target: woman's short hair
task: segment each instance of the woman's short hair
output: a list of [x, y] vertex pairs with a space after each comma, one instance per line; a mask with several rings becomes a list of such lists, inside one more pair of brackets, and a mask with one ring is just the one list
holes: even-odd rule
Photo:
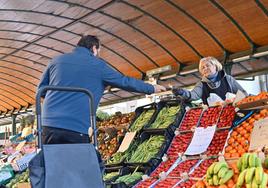
[[201, 69], [201, 62], [208, 62], [215, 66], [216, 66], [216, 71], [221, 71], [222, 69], [222, 65], [216, 58], [209, 56], [207, 57], [203, 57], [205, 58], [200, 59], [199, 64], [199, 72]]

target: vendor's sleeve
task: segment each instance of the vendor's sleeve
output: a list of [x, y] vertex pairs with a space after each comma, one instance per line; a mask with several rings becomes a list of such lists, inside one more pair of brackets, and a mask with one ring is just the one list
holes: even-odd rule
[[105, 84], [106, 85], [110, 85], [114, 87], [116, 87], [129, 91], [143, 93], [150, 94], [154, 93], [154, 87], [150, 84], [144, 83], [143, 81], [133, 78], [125, 76], [113, 69], [106, 64], [105, 63], [103, 64], [102, 77]]

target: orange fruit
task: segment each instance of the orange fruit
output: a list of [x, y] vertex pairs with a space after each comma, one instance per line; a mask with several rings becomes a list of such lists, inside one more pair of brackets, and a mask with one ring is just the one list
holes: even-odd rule
[[237, 131], [233, 131], [231, 134], [231, 137], [237, 136], [238, 135]]

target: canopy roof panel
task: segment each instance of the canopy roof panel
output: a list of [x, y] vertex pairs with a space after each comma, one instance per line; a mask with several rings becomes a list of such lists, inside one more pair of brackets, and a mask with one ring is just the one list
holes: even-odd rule
[[[54, 0], [0, 0], [0, 113], [4, 114], [33, 105], [37, 85], [42, 74], [51, 58], [72, 50], [82, 34], [96, 35], [100, 38], [102, 45], [101, 57], [115, 69], [125, 75], [140, 79], [144, 78], [146, 71], [167, 65], [171, 65], [174, 73], [190, 66], [196, 66], [200, 58], [207, 56], [214, 56], [228, 64], [232, 59], [268, 50], [268, 2], [263, 0], [239, 0], [235, 1], [227, 0], [201, 0], [197, 1], [181, 0]], [[233, 67], [232, 74], [241, 75], [267, 69], [268, 63], [266, 57], [238, 63]], [[197, 72], [186, 76], [180, 76], [160, 81], [164, 85], [170, 84], [182, 87], [196, 83], [201, 78]], [[108, 92], [103, 96], [101, 103], [105, 104], [109, 102], [139, 96], [139, 94], [122, 91]]]

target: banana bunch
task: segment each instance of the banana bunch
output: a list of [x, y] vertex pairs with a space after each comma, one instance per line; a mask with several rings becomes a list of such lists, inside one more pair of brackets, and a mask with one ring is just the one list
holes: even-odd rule
[[256, 153], [244, 153], [240, 159], [238, 160], [237, 165], [238, 168], [240, 172], [241, 172], [248, 168], [256, 167], [260, 167], [262, 166], [261, 164], [261, 160], [257, 155]]
[[206, 175], [206, 180], [208, 184], [212, 186], [216, 186], [224, 184], [230, 179], [231, 179], [233, 175], [234, 175], [233, 170], [229, 169], [229, 168], [226, 162], [214, 162], [208, 169]]
[[268, 175], [264, 173], [263, 169], [260, 165], [259, 167], [254, 167], [248, 168], [242, 171], [239, 176], [236, 184], [236, 188], [240, 188], [244, 183], [246, 186], [246, 188], [266, 188], [268, 177]]

